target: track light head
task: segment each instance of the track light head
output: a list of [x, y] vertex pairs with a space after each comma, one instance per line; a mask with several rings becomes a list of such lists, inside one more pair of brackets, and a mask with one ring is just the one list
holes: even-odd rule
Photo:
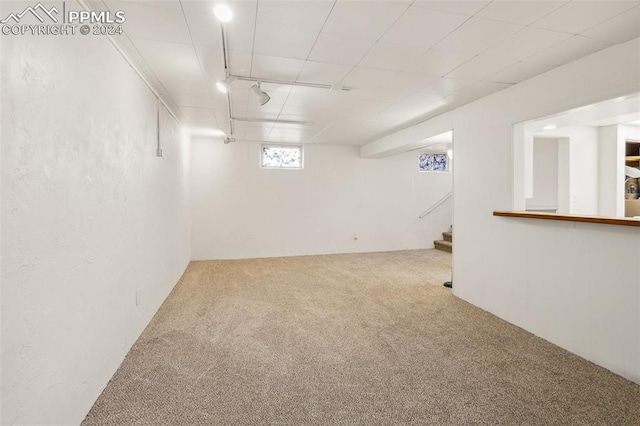
[[227, 81], [218, 81], [217, 83], [216, 81], [216, 86], [219, 91], [223, 93], [228, 93], [229, 88], [227, 83], [225, 82]]
[[224, 79], [224, 80], [216, 82], [216, 86], [219, 91], [223, 93], [228, 93], [230, 89], [229, 89], [232, 82], [235, 81], [235, 77], [230, 75]]
[[260, 89], [260, 82], [259, 82], [251, 87], [251, 91], [256, 95], [258, 101], [261, 106], [265, 105], [270, 100], [270, 96], [265, 92]]

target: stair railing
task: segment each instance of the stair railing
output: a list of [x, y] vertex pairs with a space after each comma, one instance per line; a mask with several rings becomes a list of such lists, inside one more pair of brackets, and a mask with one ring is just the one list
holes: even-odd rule
[[446, 195], [430, 208], [422, 213], [419, 217], [419, 219], [421, 219], [428, 215], [452, 196], [452, 192], [450, 192]]

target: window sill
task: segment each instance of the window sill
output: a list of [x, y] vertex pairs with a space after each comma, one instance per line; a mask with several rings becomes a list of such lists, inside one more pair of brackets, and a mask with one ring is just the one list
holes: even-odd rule
[[515, 211], [494, 211], [493, 216], [548, 220], [565, 221], [578, 222], [595, 223], [611, 225], [640, 227], [640, 219], [626, 218], [590, 216], [573, 215], [552, 213], [529, 212]]

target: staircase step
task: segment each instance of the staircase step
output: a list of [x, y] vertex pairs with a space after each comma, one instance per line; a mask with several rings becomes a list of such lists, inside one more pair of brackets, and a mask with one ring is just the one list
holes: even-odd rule
[[451, 242], [452, 242], [452, 232], [444, 232], [442, 233], [444, 241]]
[[451, 253], [452, 251], [452, 243], [448, 241], [440, 240], [434, 241], [434, 243], [436, 249], [444, 251]]

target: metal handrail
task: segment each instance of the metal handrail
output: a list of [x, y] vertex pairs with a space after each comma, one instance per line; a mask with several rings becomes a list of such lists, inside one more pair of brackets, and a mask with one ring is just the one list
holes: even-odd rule
[[452, 196], [452, 192], [450, 192], [446, 195], [430, 208], [422, 213], [419, 217], [419, 219], [421, 219], [428, 215], [439, 206], [445, 202], [446, 200]]

